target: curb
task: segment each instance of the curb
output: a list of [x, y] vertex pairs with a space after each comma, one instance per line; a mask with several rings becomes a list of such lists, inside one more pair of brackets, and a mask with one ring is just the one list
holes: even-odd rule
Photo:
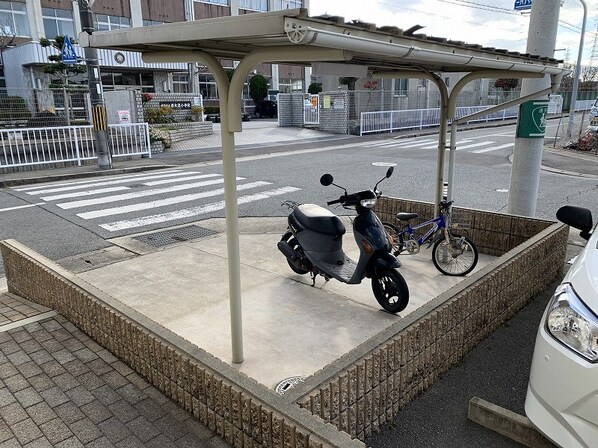
[[528, 447], [541, 448], [555, 448], [554, 444], [548, 440], [536, 429], [528, 418], [477, 397], [473, 397], [469, 402], [468, 419]]
[[65, 180], [102, 176], [108, 176], [116, 174], [123, 174], [170, 168], [177, 166], [175, 165], [165, 165], [152, 165], [113, 169], [92, 171], [47, 175], [35, 177], [29, 177], [8, 179], [0, 181], [0, 188], [4, 188], [16, 186]]

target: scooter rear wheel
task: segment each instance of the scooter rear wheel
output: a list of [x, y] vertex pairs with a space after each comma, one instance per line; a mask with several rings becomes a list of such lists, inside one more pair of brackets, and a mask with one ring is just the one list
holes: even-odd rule
[[[281, 240], [286, 242], [296, 251], [301, 248], [291, 232], [287, 231], [283, 236]], [[300, 266], [295, 264], [291, 260], [287, 259], [287, 262], [290, 268], [296, 273], [302, 275], [309, 273], [309, 270], [304, 269]]]
[[400, 273], [395, 269], [383, 269], [374, 274], [371, 279], [372, 289], [376, 299], [383, 309], [394, 314], [404, 310], [409, 302], [409, 290], [406, 282]]

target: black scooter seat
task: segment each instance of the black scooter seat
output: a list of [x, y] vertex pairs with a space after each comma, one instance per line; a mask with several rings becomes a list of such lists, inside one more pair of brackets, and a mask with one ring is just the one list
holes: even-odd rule
[[346, 233], [345, 227], [339, 218], [327, 209], [314, 204], [303, 204], [294, 209], [293, 214], [298, 222], [300, 224], [306, 228], [315, 232], [336, 236], [343, 235]]

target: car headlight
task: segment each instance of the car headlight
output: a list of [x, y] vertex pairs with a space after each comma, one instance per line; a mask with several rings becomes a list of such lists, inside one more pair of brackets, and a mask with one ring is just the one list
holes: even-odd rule
[[375, 206], [377, 199], [375, 198], [371, 198], [373, 199], [362, 199], [360, 202], [361, 206], [367, 208], [372, 208]]
[[590, 362], [598, 362], [598, 318], [579, 298], [570, 284], [562, 284], [556, 290], [550, 303], [546, 323], [548, 332], [557, 340]]

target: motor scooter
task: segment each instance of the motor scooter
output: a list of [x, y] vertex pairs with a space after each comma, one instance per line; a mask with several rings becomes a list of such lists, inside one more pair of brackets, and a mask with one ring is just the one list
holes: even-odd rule
[[331, 277], [346, 284], [360, 284], [365, 277], [371, 278], [372, 289], [376, 299], [383, 309], [393, 314], [404, 310], [409, 300], [409, 289], [403, 277], [397, 270], [401, 264], [391, 252], [392, 246], [383, 224], [372, 210], [381, 193], [377, 188], [381, 182], [392, 175], [394, 167], [389, 167], [385, 177], [376, 184], [373, 190], [366, 190], [351, 194], [344, 188], [334, 183], [332, 174], [324, 174], [319, 181], [324, 186], [333, 185], [345, 191], [339, 199], [327, 202], [328, 205], [339, 204], [345, 208], [354, 208], [358, 214], [352, 221], [354, 236], [360, 251], [359, 261], [355, 262], [343, 252], [342, 242], [346, 229], [339, 217], [328, 210], [315, 204], [302, 204], [292, 201], [282, 202], [292, 210], [288, 217], [288, 227], [278, 244], [279, 250], [284, 254], [291, 269], [298, 274], [311, 274], [313, 287], [318, 274], [328, 281]]

